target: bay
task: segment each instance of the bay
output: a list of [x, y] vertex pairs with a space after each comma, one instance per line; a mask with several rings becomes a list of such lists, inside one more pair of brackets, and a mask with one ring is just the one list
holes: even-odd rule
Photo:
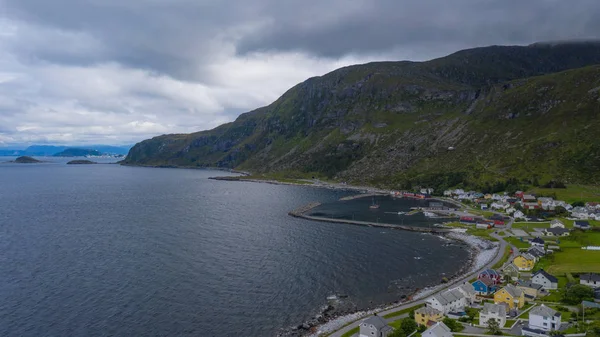
[[303, 187], [208, 180], [210, 176], [227, 175], [219, 171], [125, 167], [117, 165], [65, 165], [66, 159], [49, 158], [49, 164], [0, 164], [0, 336], [274, 336], [280, 329], [299, 324], [316, 314], [333, 291], [344, 292], [361, 308], [395, 301], [415, 288], [438, 283], [443, 276], [456, 273], [467, 260], [468, 252], [461, 246], [431, 235], [364, 227], [312, 222], [290, 217], [287, 212], [309, 202], [332, 203], [350, 192]]

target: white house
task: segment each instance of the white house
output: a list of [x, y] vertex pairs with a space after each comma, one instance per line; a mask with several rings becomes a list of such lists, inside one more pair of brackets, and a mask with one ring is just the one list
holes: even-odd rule
[[462, 292], [456, 289], [452, 289], [440, 293], [435, 295], [431, 297], [426, 300], [426, 306], [436, 309], [441, 312], [445, 315], [451, 312], [462, 312], [467, 305], [467, 299]]
[[541, 285], [544, 289], [558, 289], [558, 279], [552, 275], [549, 274], [542, 269], [541, 269], [532, 275], [531, 281], [532, 283]]
[[525, 218], [525, 214], [522, 211], [518, 210], [517, 211], [516, 210], [512, 216], [515, 218], [519, 218], [521, 219]]
[[535, 246], [542, 247], [542, 249], [545, 245], [545, 241], [543, 239], [539, 238], [536, 237], [529, 240], [529, 242], [531, 246]]
[[456, 288], [455, 289], [462, 293], [465, 298], [466, 304], [467, 305], [472, 305], [476, 300], [477, 293], [474, 288], [472, 284], [467, 282], [460, 286]]
[[506, 213], [511, 214], [515, 213], [516, 211], [517, 210], [513, 207], [508, 207], [510, 208], [506, 209]]
[[450, 329], [442, 322], [438, 322], [422, 333], [422, 337], [453, 337], [453, 335]]
[[387, 337], [394, 329], [388, 326], [384, 319], [376, 315], [370, 317], [366, 319], [360, 323], [359, 333], [359, 337]]
[[494, 202], [489, 206], [493, 209], [498, 210], [505, 210], [509, 208], [510, 206], [510, 204], [506, 202], [497, 201], [499, 202]]
[[580, 284], [592, 287], [593, 288], [600, 288], [600, 275], [596, 274], [584, 274], [580, 275]]
[[564, 223], [557, 219], [555, 219], [550, 222], [550, 228], [565, 228], [565, 227]]
[[529, 315], [529, 323], [528, 325], [530, 329], [540, 330], [547, 331], [558, 330], [561, 325], [561, 314], [555, 310], [542, 304], [531, 309]]
[[553, 236], [555, 237], [568, 236], [570, 231], [568, 229], [559, 227], [555, 227], [553, 228], [545, 228], [543, 233], [544, 233], [545, 236]]
[[485, 303], [483, 308], [480, 312], [479, 319], [479, 324], [483, 326], [487, 326], [490, 319], [494, 319], [498, 322], [500, 327], [504, 327], [506, 323], [506, 306], [502, 304]]
[[591, 227], [588, 221], [574, 221], [573, 227], [576, 228], [584, 230], [587, 230], [591, 228]]

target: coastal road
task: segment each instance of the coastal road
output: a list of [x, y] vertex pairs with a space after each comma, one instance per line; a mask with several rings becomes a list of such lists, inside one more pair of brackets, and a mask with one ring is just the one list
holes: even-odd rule
[[[492, 232], [491, 236], [499, 240], [500, 245], [496, 256], [487, 264], [481, 268], [446, 286], [431, 294], [425, 298], [405, 303], [400, 306], [387, 310], [379, 312], [378, 315], [382, 316], [409, 308], [424, 303], [427, 298], [450, 288], [458, 286], [468, 281], [478, 275], [483, 270], [490, 268], [502, 259], [507, 243], [503, 238]], [[329, 335], [331, 337], [341, 337], [345, 333], [359, 326], [361, 320], [354, 322], [335, 332]]]

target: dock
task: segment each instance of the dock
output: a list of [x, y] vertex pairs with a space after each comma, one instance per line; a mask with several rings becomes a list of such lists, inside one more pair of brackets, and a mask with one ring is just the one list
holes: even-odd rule
[[329, 218], [317, 216], [310, 216], [305, 213], [320, 205], [320, 203], [316, 202], [304, 206], [287, 213], [291, 216], [308, 220], [323, 222], [344, 224], [361, 226], [382, 228], [398, 230], [403, 230], [415, 232], [436, 233], [447, 233], [452, 231], [452, 229], [432, 227], [418, 227], [395, 224], [391, 224], [376, 222], [377, 223], [372, 222], [344, 219]]
[[364, 193], [362, 194], [355, 195], [344, 197], [339, 199], [339, 201], [346, 201], [353, 200], [361, 198], [372, 197], [386, 195], [382, 193]]

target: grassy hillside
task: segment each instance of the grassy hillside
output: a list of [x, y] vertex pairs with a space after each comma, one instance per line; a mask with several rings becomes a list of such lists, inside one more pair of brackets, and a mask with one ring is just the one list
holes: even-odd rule
[[312, 78], [292, 88], [271, 105], [243, 114], [235, 121], [212, 130], [186, 135], [163, 135], [140, 143], [133, 147], [125, 160], [126, 164], [233, 168], [288, 177], [318, 176], [354, 182], [403, 187], [423, 183], [437, 186], [513, 184], [550, 180], [597, 184], [600, 142], [595, 140], [599, 110], [600, 67], [589, 65], [600, 64], [600, 44], [588, 44], [536, 45], [525, 47], [490, 47], [467, 50], [427, 62], [380, 62], [342, 68], [321, 77]]

